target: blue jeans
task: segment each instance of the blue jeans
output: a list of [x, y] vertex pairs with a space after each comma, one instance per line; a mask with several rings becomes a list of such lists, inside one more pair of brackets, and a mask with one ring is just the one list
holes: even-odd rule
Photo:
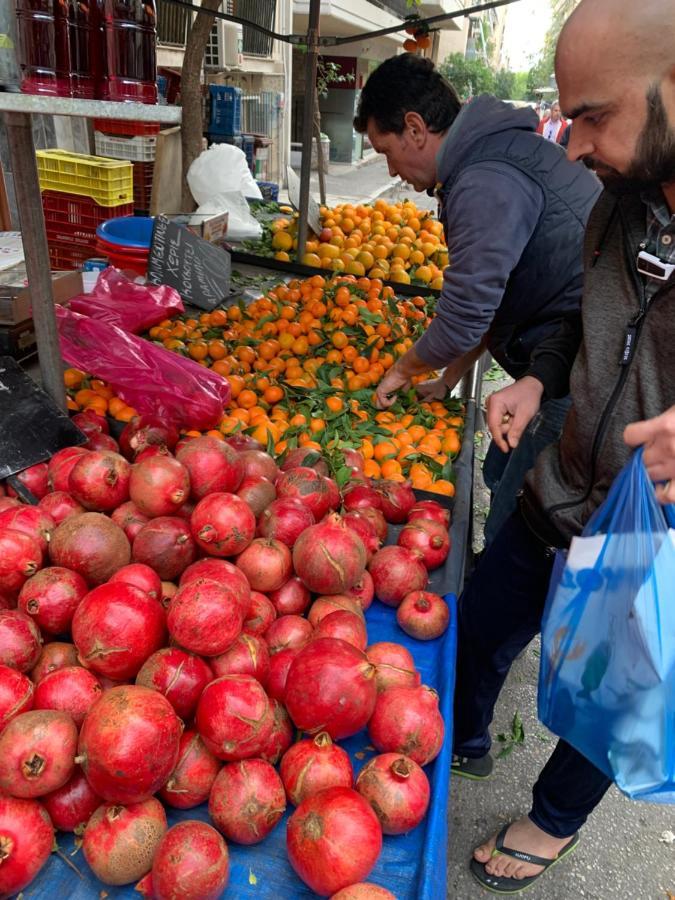
[[[539, 631], [554, 559], [553, 553], [534, 537], [518, 509], [507, 521], [493, 542], [486, 550], [459, 600], [458, 645], [454, 720], [455, 754], [476, 759], [488, 752], [491, 745], [489, 729], [496, 701], [513, 661]], [[578, 831], [610, 786], [611, 780], [565, 741], [560, 740], [533, 788], [533, 803], [529, 818], [540, 828], [555, 838], [569, 837]]]
[[559, 440], [567, 413], [571, 404], [570, 397], [546, 401], [525, 431], [517, 447], [508, 453], [503, 453], [493, 441], [488, 450], [483, 467], [484, 480], [492, 495], [490, 510], [484, 529], [485, 545], [488, 546], [516, 508], [516, 498], [523, 485], [526, 473], [532, 468], [539, 453], [550, 444]]

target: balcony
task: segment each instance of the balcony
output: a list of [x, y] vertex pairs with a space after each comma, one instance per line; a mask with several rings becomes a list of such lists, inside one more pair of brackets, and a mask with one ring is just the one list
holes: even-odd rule
[[[368, 0], [322, 0], [320, 12], [320, 33], [326, 35], [347, 36], [393, 26], [399, 24], [406, 14], [394, 13], [390, 11], [392, 6], [406, 7], [405, 0], [399, 4], [395, 2], [377, 4]], [[297, 33], [305, 32], [308, 26], [309, 0], [293, 0], [293, 30]], [[387, 36], [385, 40], [393, 54], [406, 36], [401, 33]]]
[[[424, 0], [419, 6], [413, 7], [413, 11], [419, 12], [421, 18], [455, 12], [473, 4], [465, 2], [467, 0]], [[461, 30], [462, 17], [457, 18], [448, 20], [438, 26], [445, 30]]]

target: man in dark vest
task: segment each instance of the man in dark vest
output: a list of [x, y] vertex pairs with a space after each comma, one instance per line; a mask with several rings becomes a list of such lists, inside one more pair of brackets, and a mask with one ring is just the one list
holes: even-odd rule
[[[514, 379], [527, 372], [531, 353], [541, 341], [557, 331], [563, 320], [578, 321], [582, 281], [582, 246], [585, 224], [601, 188], [596, 178], [581, 165], [568, 162], [561, 148], [537, 136], [538, 117], [532, 109], [517, 109], [486, 94], [462, 107], [456, 92], [428, 60], [411, 53], [387, 59], [370, 76], [362, 92], [354, 125], [359, 132], [366, 132], [374, 149], [386, 156], [391, 176], [398, 175], [419, 191], [436, 191], [450, 259], [435, 317], [427, 332], [389, 371], [376, 390], [381, 407], [392, 405], [397, 391], [408, 387], [413, 376], [445, 368], [440, 386], [442, 395], [454, 386], [486, 348]], [[486, 531], [488, 544], [515, 507], [515, 496], [540, 450], [559, 436], [569, 403], [567, 397], [546, 403], [517, 450], [509, 456], [491, 447], [485, 466], [486, 481], [494, 494]]]

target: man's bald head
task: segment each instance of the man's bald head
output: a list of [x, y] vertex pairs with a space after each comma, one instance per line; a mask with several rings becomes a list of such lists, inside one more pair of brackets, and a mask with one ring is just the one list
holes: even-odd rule
[[597, 171], [602, 179], [622, 189], [641, 189], [661, 183], [668, 198], [675, 202], [675, 0], [582, 0], [563, 28], [556, 52], [556, 73], [563, 113], [574, 119], [567, 154], [572, 159], [583, 159]]

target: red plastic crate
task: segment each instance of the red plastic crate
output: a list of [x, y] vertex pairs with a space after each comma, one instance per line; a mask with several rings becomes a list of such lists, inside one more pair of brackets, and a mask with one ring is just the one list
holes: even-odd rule
[[160, 123], [94, 118], [94, 129], [109, 135], [120, 136], [149, 136], [158, 134], [161, 127]]
[[66, 270], [79, 269], [85, 260], [96, 255], [95, 248], [95, 241], [89, 246], [82, 246], [54, 241], [48, 237], [50, 264], [51, 270]]
[[133, 214], [134, 204], [127, 204], [113, 207], [101, 206], [90, 198], [84, 196], [52, 191], [46, 191], [41, 194], [48, 240], [61, 244], [75, 243], [93, 249], [95, 244], [97, 226], [109, 219]]
[[148, 162], [133, 162], [133, 186], [134, 202], [133, 206], [136, 211], [142, 211], [147, 213], [150, 207], [153, 177], [154, 175], [154, 163]]

